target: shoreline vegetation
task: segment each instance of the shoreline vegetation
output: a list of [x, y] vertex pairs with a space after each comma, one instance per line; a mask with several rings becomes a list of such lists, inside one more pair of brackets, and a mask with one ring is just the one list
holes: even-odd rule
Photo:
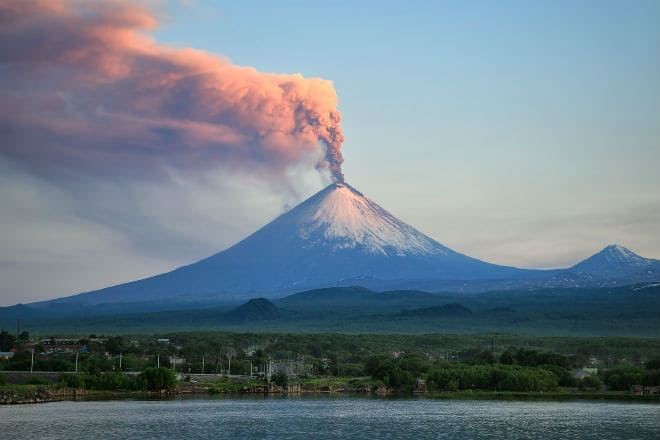
[[383, 335], [204, 333], [179, 333], [142, 336], [32, 337], [26, 331], [15, 337], [4, 331], [0, 335], [0, 351], [6, 355], [0, 361], [0, 404], [29, 403], [74, 399], [137, 398], [168, 398], [172, 396], [344, 394], [378, 396], [422, 396], [446, 399], [467, 399], [622, 400], [660, 402], [660, 340], [639, 338], [528, 338], [512, 335]]
[[323, 395], [386, 398], [422, 398], [444, 400], [489, 400], [548, 401], [635, 402], [660, 403], [660, 395], [642, 395], [621, 391], [582, 391], [575, 389], [564, 389], [551, 392], [525, 392], [486, 390], [441, 391], [418, 393], [408, 393], [374, 384], [370, 386], [359, 384], [363, 378], [345, 378], [346, 382], [329, 381], [335, 385], [310, 386], [305, 384], [296, 384], [283, 387], [264, 384], [225, 383], [220, 386], [216, 383], [201, 387], [190, 388], [184, 386], [168, 391], [91, 390], [66, 388], [56, 385], [11, 385], [0, 386], [0, 405], [47, 403], [66, 401], [142, 400], [171, 399], [182, 397], [260, 396], [319, 396]]
[[547, 390], [525, 391], [471, 388], [465, 389], [440, 389], [437, 384], [432, 389], [389, 386], [382, 381], [371, 377], [311, 377], [288, 382], [283, 376], [275, 376], [269, 383], [264, 379], [252, 379], [223, 377], [211, 380], [202, 380], [183, 375], [179, 381], [171, 370], [163, 368], [154, 368], [135, 376], [125, 376], [119, 373], [95, 374], [61, 374], [57, 382], [52, 383], [40, 378], [38, 374], [30, 375], [32, 383], [18, 384], [0, 383], [0, 405], [43, 403], [63, 401], [141, 400], [170, 399], [181, 397], [268, 396], [340, 395], [385, 398], [424, 398], [448, 400], [490, 400], [571, 401], [582, 400], [595, 402], [620, 401], [660, 403], [660, 394], [637, 394], [621, 390], [587, 389], [583, 387], [553, 387]]

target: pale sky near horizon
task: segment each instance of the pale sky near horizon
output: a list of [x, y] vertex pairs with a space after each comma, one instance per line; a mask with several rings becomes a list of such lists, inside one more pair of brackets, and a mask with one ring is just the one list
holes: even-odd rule
[[[393, 214], [454, 250], [494, 263], [535, 268], [567, 267], [612, 243], [619, 243], [646, 257], [660, 257], [660, 1], [436, 2], [209, 2], [189, 0], [168, 2], [158, 7], [161, 22], [153, 37], [161, 44], [200, 49], [263, 72], [294, 73], [331, 80], [338, 95], [344, 133], [344, 171], [347, 181]], [[285, 190], [259, 178], [259, 174], [222, 169], [191, 177], [174, 170], [168, 183], [134, 180], [97, 181], [87, 176], [75, 187], [48, 180], [4, 155], [0, 151], [0, 306], [73, 294], [159, 273], [210, 255], [236, 242], [286, 209], [320, 189], [326, 183], [312, 170], [294, 169]]]

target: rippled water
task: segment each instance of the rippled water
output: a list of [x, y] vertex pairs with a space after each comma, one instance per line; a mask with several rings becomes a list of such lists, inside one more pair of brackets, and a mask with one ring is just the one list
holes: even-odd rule
[[473, 401], [316, 396], [312, 397], [254, 397], [186, 398], [164, 401], [125, 401], [69, 402], [0, 407], [0, 437], [8, 439], [171, 439], [194, 439], [281, 438], [304, 439], [314, 438], [387, 439], [409, 438], [418, 440], [429, 438], [444, 439], [560, 439], [660, 439], [660, 405], [623, 403], [572, 402]]

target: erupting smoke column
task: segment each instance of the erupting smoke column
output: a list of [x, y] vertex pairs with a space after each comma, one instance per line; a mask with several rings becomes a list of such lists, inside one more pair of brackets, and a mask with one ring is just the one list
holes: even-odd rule
[[336, 94], [331, 82], [323, 79], [258, 72], [252, 68], [233, 65], [225, 59], [198, 50], [173, 48], [157, 43], [147, 34], [158, 25], [154, 14], [144, 7], [119, 0], [96, 1], [70, 0], [0, 0], [0, 154], [24, 163], [46, 175], [54, 169], [72, 174], [83, 172], [98, 174], [108, 170], [126, 170], [149, 176], [163, 166], [195, 170], [224, 165], [283, 176], [289, 167], [315, 160], [317, 169], [327, 169], [335, 181], [343, 181], [341, 145], [343, 140]]
[[344, 139], [340, 124], [340, 118], [339, 113], [331, 114], [332, 125], [327, 129], [328, 135], [320, 137], [326, 145], [326, 158], [334, 183], [344, 183], [344, 175], [341, 169], [344, 160], [341, 151], [341, 145]]

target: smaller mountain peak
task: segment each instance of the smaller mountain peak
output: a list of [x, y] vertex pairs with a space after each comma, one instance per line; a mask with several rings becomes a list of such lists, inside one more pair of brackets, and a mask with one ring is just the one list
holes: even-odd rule
[[622, 252], [629, 252], [631, 251], [624, 246], [617, 244], [610, 244], [605, 247], [604, 250], [614, 250]]
[[651, 264], [652, 260], [640, 256], [624, 246], [616, 244], [612, 244], [607, 246], [597, 253], [577, 264], [572, 269], [587, 273], [611, 273], [623, 270], [637, 270]]
[[254, 298], [239, 306], [225, 315], [228, 320], [244, 321], [254, 321], [275, 319], [279, 314], [279, 309], [270, 300], [263, 298]]
[[617, 244], [610, 244], [604, 248], [601, 252], [616, 256], [623, 258], [642, 258], [637, 254], [629, 249], [621, 245]]

